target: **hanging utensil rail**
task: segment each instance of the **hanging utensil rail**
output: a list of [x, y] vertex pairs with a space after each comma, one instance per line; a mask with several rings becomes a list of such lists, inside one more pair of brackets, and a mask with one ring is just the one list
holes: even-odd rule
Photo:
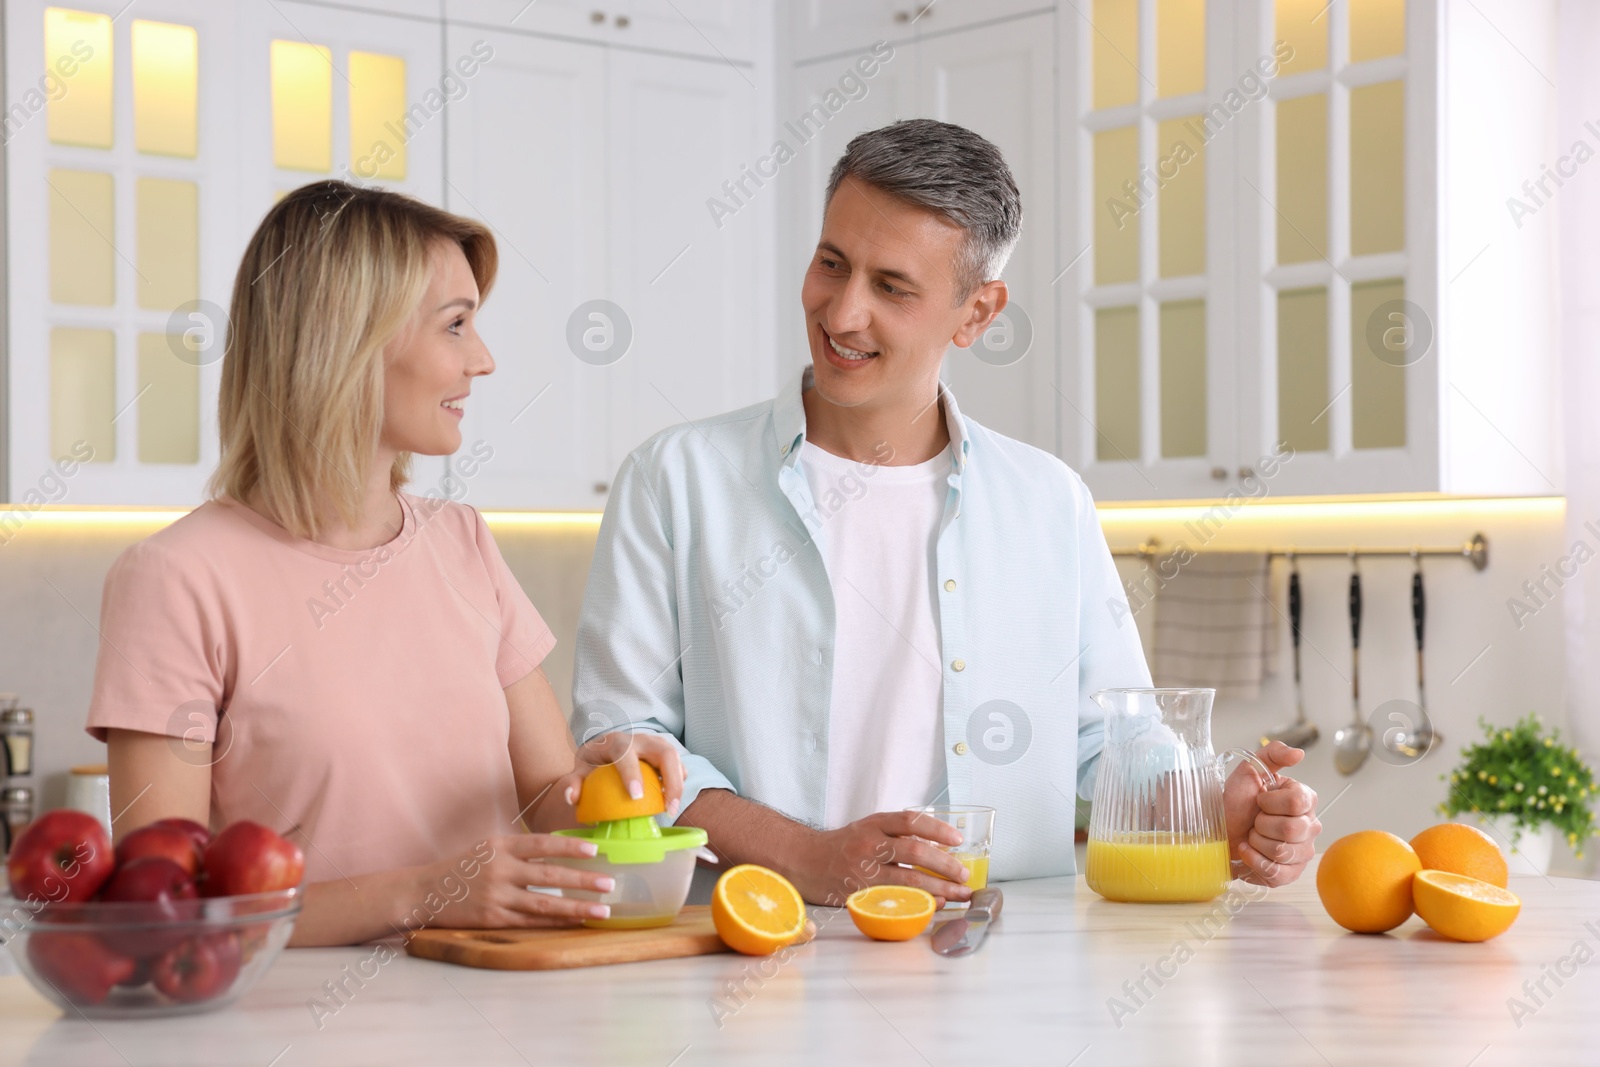
[[[1241, 547], [1229, 546], [1224, 550], [1232, 552], [1264, 553], [1270, 557], [1291, 558], [1304, 558], [1318, 556], [1349, 558], [1440, 556], [1464, 558], [1471, 562], [1475, 570], [1482, 571], [1488, 566], [1488, 550], [1486, 536], [1476, 532], [1469, 541], [1453, 546], [1371, 547], [1350, 546], [1346, 547]], [[1151, 539], [1134, 548], [1118, 548], [1110, 550], [1113, 556], [1151, 558], [1159, 557], [1165, 550], [1158, 541]]]

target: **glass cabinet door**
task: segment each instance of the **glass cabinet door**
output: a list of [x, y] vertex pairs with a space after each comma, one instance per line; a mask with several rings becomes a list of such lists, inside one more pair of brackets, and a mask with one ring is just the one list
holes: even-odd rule
[[1253, 34], [1260, 48], [1279, 41], [1289, 54], [1254, 131], [1251, 162], [1261, 180], [1243, 229], [1258, 236], [1259, 263], [1248, 269], [1244, 325], [1260, 335], [1260, 363], [1247, 376], [1259, 387], [1255, 447], [1281, 443], [1294, 452], [1283, 487], [1290, 492], [1402, 491], [1431, 485], [1430, 459], [1436, 449], [1428, 396], [1437, 375], [1432, 314], [1434, 284], [1420, 265], [1433, 261], [1419, 235], [1433, 236], [1432, 198], [1418, 195], [1432, 178], [1432, 110], [1419, 114], [1429, 79], [1432, 5], [1425, 0], [1360, 0], [1328, 6], [1324, 0], [1270, 0]]
[[1232, 41], [1228, 6], [1197, 0], [1096, 0], [1064, 37], [1079, 61], [1063, 124], [1067, 160], [1082, 190], [1069, 215], [1080, 223], [1059, 281], [1063, 323], [1061, 431], [1065, 454], [1100, 497], [1115, 499], [1217, 496], [1236, 479], [1232, 367], [1223, 340], [1231, 326], [1231, 265], [1232, 129], [1226, 109], [1213, 113], [1211, 104], [1225, 89], [1216, 79]]
[[[217, 456], [214, 421], [217, 364], [192, 344], [191, 317], [206, 306], [225, 306], [233, 261], [236, 173], [234, 91], [228, 72], [234, 41], [231, 6], [175, 0], [149, 12], [89, 1], [69, 6], [19, 3], [7, 7], [7, 43], [32, 42], [10, 53], [28, 88], [8, 96], [18, 104], [7, 113], [7, 178], [16, 203], [38, 207], [11, 212], [7, 237], [12, 266], [31, 262], [37, 269], [10, 272], [7, 394], [9, 424], [7, 497], [25, 503], [42, 494], [50, 504], [196, 503]], [[219, 353], [226, 322], [212, 323]]]
[[276, 196], [319, 175], [388, 184], [437, 203], [443, 198], [443, 110], [450, 87], [440, 76], [441, 32], [436, 24], [347, 9], [293, 3], [227, 4], [196, 0], [164, 0], [159, 9], [93, 0], [63, 6], [20, 0], [5, 11], [12, 109], [7, 112], [7, 180], [14, 202], [38, 208], [10, 213], [7, 238], [12, 263], [37, 265], [8, 275], [7, 496], [26, 503], [31, 489], [73, 472], [53, 504], [197, 505], [218, 458], [215, 408], [232, 284], [244, 243]]

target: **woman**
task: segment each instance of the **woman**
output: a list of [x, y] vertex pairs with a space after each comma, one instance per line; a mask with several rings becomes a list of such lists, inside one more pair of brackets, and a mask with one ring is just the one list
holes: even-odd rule
[[[605, 906], [528, 891], [527, 886], [609, 889], [609, 879], [550, 864], [553, 857], [593, 855], [589, 844], [517, 829], [572, 825], [572, 804], [584, 773], [629, 747], [662, 771], [671, 812], [681, 796], [682, 768], [669, 742], [650, 734], [613, 736], [577, 752], [556, 698], [539, 666], [555, 639], [504, 563], [481, 516], [469, 506], [403, 493], [411, 454], [449, 455], [460, 449], [462, 408], [474, 381], [495, 368], [473, 322], [497, 270], [494, 241], [485, 227], [393, 193], [328, 181], [293, 191], [268, 213], [249, 244], [234, 285], [219, 411], [222, 456], [207, 503], [121, 555], [105, 580], [100, 647], [88, 729], [107, 743], [118, 835], [162, 817], [188, 817], [215, 827], [246, 818], [291, 835], [307, 855], [307, 890], [294, 944], [356, 943], [418, 926], [538, 926], [605, 916]], [[619, 763], [631, 785], [639, 770], [630, 758]]]

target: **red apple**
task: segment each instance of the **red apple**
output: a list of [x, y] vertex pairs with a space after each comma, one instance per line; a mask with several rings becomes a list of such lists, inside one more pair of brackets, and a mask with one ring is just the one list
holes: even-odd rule
[[116, 983], [117, 987], [130, 988], [136, 988], [147, 984], [151, 981], [153, 964], [153, 960], [147, 957], [135, 960], [135, 965], [131, 975]]
[[230, 931], [188, 939], [169, 950], [156, 963], [152, 972], [152, 979], [157, 990], [168, 997], [181, 1002], [190, 1003], [212, 999], [228, 991], [239, 973], [241, 962], [238, 941]]
[[179, 902], [197, 899], [198, 893], [194, 881], [182, 867], [165, 857], [148, 856], [119, 867], [101, 889], [101, 899], [107, 903], [140, 904], [137, 908], [121, 909], [113, 921], [139, 925], [123, 929], [113, 928], [103, 931], [102, 938], [113, 950], [143, 960], [159, 955], [182, 939], [183, 933], [169, 928], [183, 918], [187, 918]]
[[105, 1000], [112, 987], [130, 979], [136, 971], [135, 961], [111, 949], [93, 934], [49, 931], [36, 927], [28, 940], [27, 955], [36, 972], [60, 993], [76, 1005], [97, 1005]]
[[204, 893], [210, 897], [263, 893], [290, 888], [299, 884], [304, 874], [305, 860], [300, 848], [264, 826], [250, 821], [239, 821], [228, 826], [217, 834], [205, 850], [204, 863], [206, 874]]
[[173, 817], [161, 819], [150, 824], [156, 826], [168, 826], [183, 830], [192, 838], [198, 851], [202, 853], [211, 840], [211, 834], [207, 828], [199, 823], [190, 819]]
[[186, 830], [176, 826], [154, 824], [131, 831], [115, 848], [116, 863], [120, 867], [146, 857], [163, 857], [178, 865], [192, 878], [199, 872], [201, 864], [201, 847], [196, 845], [195, 840]]
[[161, 856], [147, 856], [118, 867], [101, 889], [100, 900], [113, 903], [152, 902], [159, 903], [196, 899], [198, 894], [193, 878], [180, 864]]
[[12, 895], [20, 899], [55, 903], [84, 901], [93, 897], [112, 872], [115, 861], [110, 839], [103, 826], [93, 816], [72, 809], [57, 809], [41, 815], [17, 837], [7, 862]]

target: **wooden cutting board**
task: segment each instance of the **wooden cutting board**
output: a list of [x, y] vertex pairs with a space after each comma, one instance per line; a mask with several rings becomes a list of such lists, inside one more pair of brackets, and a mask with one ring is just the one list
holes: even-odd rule
[[409, 955], [471, 967], [508, 970], [551, 970], [709, 954], [728, 951], [714, 929], [709, 906], [685, 906], [674, 923], [668, 926], [635, 930], [612, 930], [581, 928], [476, 930], [424, 929], [414, 934], [406, 946]]

